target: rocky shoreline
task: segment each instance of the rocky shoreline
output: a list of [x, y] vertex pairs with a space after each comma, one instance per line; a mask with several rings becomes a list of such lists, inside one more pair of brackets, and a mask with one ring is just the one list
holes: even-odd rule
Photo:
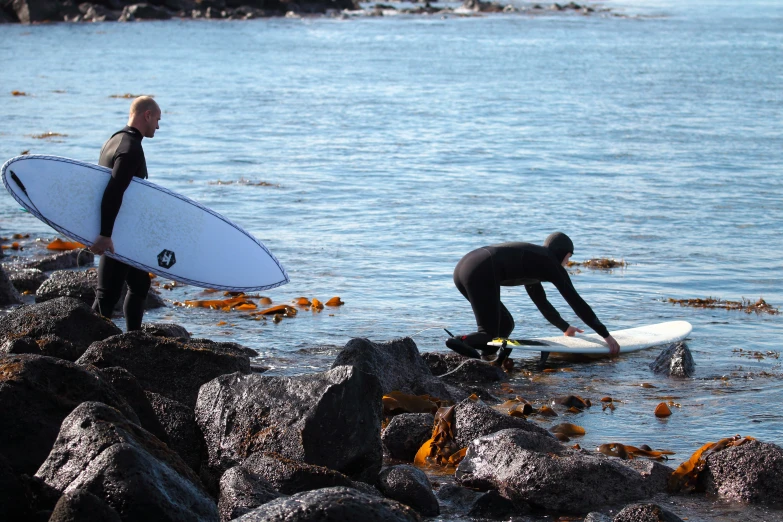
[[576, 13], [582, 15], [609, 13], [609, 9], [572, 2], [565, 4], [554, 3], [550, 4], [531, 3], [522, 5], [478, 0], [466, 0], [459, 6], [439, 5], [434, 1], [413, 2], [413, 7], [397, 7], [390, 3], [377, 3], [364, 9], [358, 0], [154, 0], [146, 2], [135, 2], [131, 0], [104, 0], [96, 2], [81, 2], [70, 0], [12, 0], [0, 4], [0, 23], [38, 24], [56, 22], [105, 22], [114, 21], [125, 22], [151, 20], [190, 19], [214, 19], [243, 20], [270, 17], [291, 17], [324, 15], [345, 17], [356, 16], [386, 16], [398, 14], [434, 14], [468, 16], [484, 13], [523, 13], [533, 15], [557, 13]]
[[[238, 344], [191, 338], [183, 327], [170, 324], [145, 324], [142, 332], [122, 333], [112, 322], [92, 313], [82, 290], [88, 272], [61, 268], [82, 259], [76, 250], [31, 263], [60, 269], [47, 277], [39, 267], [15, 267], [10, 277], [0, 268], [0, 302], [6, 307], [20, 303], [18, 287], [28, 291], [37, 284], [38, 303], [18, 306], [0, 318], [0, 467], [0, 519], [11, 521], [173, 520], [314, 521], [327, 519], [413, 521], [439, 515], [445, 505], [456, 517], [488, 519], [549, 515], [594, 521], [676, 521], [682, 519], [664, 507], [673, 496], [672, 477], [691, 482], [688, 488], [730, 501], [781, 509], [779, 493], [783, 487], [783, 448], [763, 441], [727, 439], [691, 459], [699, 474], [681, 476], [659, 461], [583, 449], [525, 419], [498, 410], [490, 385], [505, 380], [505, 372], [497, 366], [439, 353], [422, 354], [409, 337], [378, 344], [362, 338], [349, 341], [327, 371], [292, 377], [268, 376], [254, 358], [257, 353]], [[453, 478], [434, 483], [421, 468], [422, 449], [447, 431], [446, 441], [460, 457], [436, 472]], [[694, 363], [686, 346], [677, 345], [661, 354], [650, 369], [677, 378], [689, 378]], [[558, 402], [563, 408], [581, 407], [580, 398], [570, 397]]]

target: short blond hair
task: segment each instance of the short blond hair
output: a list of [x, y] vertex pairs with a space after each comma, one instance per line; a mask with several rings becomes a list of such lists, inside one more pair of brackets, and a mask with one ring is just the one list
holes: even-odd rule
[[134, 115], [138, 114], [142, 114], [147, 111], [161, 112], [159, 106], [151, 96], [139, 96], [133, 100], [130, 109], [130, 116], [132, 119]]

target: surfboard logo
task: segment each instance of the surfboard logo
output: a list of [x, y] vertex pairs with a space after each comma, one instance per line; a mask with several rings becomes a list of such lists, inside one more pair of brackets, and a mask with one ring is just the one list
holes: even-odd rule
[[159, 253], [157, 257], [159, 266], [167, 269], [174, 265], [176, 262], [175, 252], [165, 249]]

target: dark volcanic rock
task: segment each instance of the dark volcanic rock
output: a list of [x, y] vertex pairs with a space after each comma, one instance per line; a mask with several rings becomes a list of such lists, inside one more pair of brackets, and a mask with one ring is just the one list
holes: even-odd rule
[[467, 447], [474, 439], [506, 429], [517, 429], [537, 434], [555, 441], [554, 437], [544, 429], [524, 419], [503, 414], [493, 409], [482, 402], [466, 399], [456, 405], [455, 410], [455, 440], [459, 448]]
[[668, 376], [679, 377], [691, 377], [695, 371], [695, 364], [691, 353], [687, 346], [684, 342], [679, 342], [671, 345], [662, 352], [650, 366], [655, 373], [664, 374]]
[[481, 495], [475, 502], [471, 508], [467, 513], [468, 517], [480, 519], [488, 519], [497, 520], [506, 519], [514, 515], [518, 516], [529, 512], [529, 509], [521, 509], [508, 499], [502, 496], [495, 490], [489, 490]]
[[64, 360], [35, 355], [15, 355], [0, 358], [0, 445], [0, 454], [5, 455], [16, 471], [22, 473], [33, 474], [45, 459], [55, 441], [63, 419], [83, 401], [101, 401], [118, 408], [133, 422], [140, 422], [129, 405], [112, 387], [95, 373]]
[[142, 323], [142, 331], [151, 335], [161, 337], [165, 337], [189, 339], [191, 336], [189, 332], [183, 327], [177, 324], [163, 323]]
[[731, 501], [755, 504], [761, 504], [777, 508], [783, 508], [783, 450], [779, 445], [754, 440], [738, 446], [726, 448], [707, 457], [705, 469], [699, 476], [699, 486], [709, 493]]
[[120, 394], [133, 409], [139, 419], [141, 426], [145, 429], [150, 432], [163, 442], [168, 443], [169, 441], [167, 433], [159, 421], [155, 411], [145, 393], [134, 376], [124, 368], [120, 367], [111, 367], [98, 370], [100, 375], [113, 386], [116, 391]]
[[33, 338], [29, 337], [18, 337], [18, 338], [7, 340], [0, 347], [0, 355], [4, 356], [7, 355], [30, 354], [42, 355], [41, 349]]
[[56, 505], [49, 521], [50, 522], [120, 522], [121, 518], [117, 512], [105, 502], [93, 494], [87, 491], [78, 489], [72, 492], [68, 492], [64, 493]]
[[433, 492], [432, 487], [425, 473], [417, 468], [409, 465], [398, 465], [385, 468], [379, 475], [379, 490], [387, 497], [402, 503], [411, 507], [424, 516], [437, 516], [440, 512], [438, 500]]
[[171, 18], [171, 14], [164, 8], [145, 3], [139, 3], [125, 6], [119, 19], [122, 22], [140, 20], [167, 20]]
[[70, 361], [75, 361], [84, 352], [84, 348], [80, 348], [67, 341], [52, 335], [46, 335], [36, 339], [29, 337], [18, 337], [4, 342], [0, 347], [0, 354], [4, 355], [21, 354], [35, 354], [58, 358]]
[[439, 376], [455, 369], [467, 359], [465, 357], [450, 351], [448, 352], [427, 352], [421, 353], [421, 356], [434, 376]]
[[[45, 272], [73, 268], [86, 267], [90, 267], [94, 265], [95, 255], [88, 250], [83, 249], [69, 251], [56, 253], [39, 258], [33, 259], [22, 264], [19, 268], [35, 268]], [[29, 0], [32, 1], [46, 2], [48, 0]], [[58, 20], [62, 20], [62, 15], [59, 16]], [[14, 0], [17, 1], [26, 1], [24, 0]], [[53, 2], [56, 7], [58, 4]]]
[[84, 402], [63, 421], [57, 441], [48, 457], [35, 475], [60, 491], [86, 490], [102, 498], [118, 512], [123, 520], [218, 521], [217, 506], [204, 490], [197, 476], [177, 455], [150, 433], [129, 421], [116, 410], [101, 403]]
[[655, 504], [635, 504], [623, 508], [612, 520], [612, 522], [683, 522], [682, 519], [673, 513]]
[[218, 508], [222, 522], [234, 519], [256, 508], [281, 496], [268, 482], [241, 466], [237, 466], [226, 471], [220, 479]]
[[444, 381], [456, 384], [469, 383], [498, 382], [508, 380], [508, 375], [499, 367], [478, 359], [465, 359], [461, 364], [454, 369], [441, 376]]
[[59, 3], [54, 0], [13, 0], [11, 4], [20, 22], [26, 24], [37, 22], [52, 21], [62, 21], [62, 17], [59, 13]]
[[372, 496], [351, 488], [341, 487], [332, 487], [301, 493], [290, 497], [275, 499], [235, 520], [243, 522], [313, 522], [336, 521], [408, 522], [417, 522], [421, 520], [418, 514], [412, 509], [395, 501]]
[[332, 369], [342, 365], [353, 366], [359, 370], [377, 377], [381, 384], [383, 394], [396, 391], [417, 395], [425, 394], [442, 399], [451, 399], [449, 392], [443, 383], [438, 378], [434, 377], [421, 357], [413, 340], [409, 338], [398, 339], [385, 343], [374, 343], [364, 338], [354, 338], [347, 343], [344, 349], [336, 358]]
[[1, 266], [0, 269], [0, 306], [4, 307], [6, 306], [23, 303], [18, 290]]
[[80, 300], [90, 307], [95, 300], [97, 284], [97, 273], [94, 269], [84, 271], [62, 270], [53, 272], [47, 280], [37, 289], [35, 300], [38, 304], [58, 297], [72, 297]]
[[356, 479], [374, 481], [381, 466], [382, 452], [380, 437], [382, 412], [381, 393], [377, 378], [344, 365], [322, 373], [292, 377], [269, 377], [257, 374], [245, 375], [237, 374], [223, 375], [201, 387], [196, 408], [196, 419], [205, 437], [211, 470], [220, 472], [236, 465], [255, 452], [272, 452], [288, 458], [337, 470]]
[[419, 448], [431, 437], [434, 423], [434, 415], [425, 413], [419, 414], [400, 414], [393, 417], [381, 435], [382, 442], [391, 458], [412, 462]]
[[7, 340], [25, 336], [37, 339], [48, 335], [52, 335], [70, 342], [80, 349], [85, 349], [92, 343], [122, 332], [110, 321], [93, 312], [88, 306], [76, 299], [64, 297], [51, 300], [44, 303], [40, 303], [19, 307], [0, 319], [0, 339]]
[[261, 478], [275, 490], [288, 495], [321, 488], [337, 486], [354, 487], [353, 480], [341, 473], [322, 466], [313, 465], [289, 459], [277, 454], [269, 453], [255, 453], [243, 462], [242, 466], [256, 476]]
[[638, 472], [614, 459], [602, 455], [569, 449], [542, 436], [517, 430], [506, 430], [472, 441], [465, 458], [458, 467], [455, 476], [462, 485], [479, 489], [495, 489], [519, 507], [531, 506], [535, 508], [565, 513], [585, 513], [603, 506], [626, 502], [650, 496], [649, 483]]
[[197, 473], [200, 469], [202, 455], [205, 451], [203, 436], [196, 423], [193, 409], [177, 401], [153, 392], [145, 392], [147, 397], [159, 421], [167, 435], [169, 447], [178, 453], [183, 460]]
[[21, 268], [23, 269], [12, 270], [8, 272], [8, 276], [15, 288], [20, 292], [34, 292], [46, 281], [47, 277], [41, 270], [31, 268], [27, 269]]
[[8, 461], [0, 455], [0, 520], [10, 522], [24, 522], [31, 519], [31, 511], [25, 500], [26, 494], [24, 485], [20, 482]]
[[235, 372], [250, 373], [249, 358], [233, 343], [221, 343], [205, 340], [187, 340], [158, 337], [138, 331], [115, 336], [104, 341], [93, 343], [77, 362], [79, 364], [92, 364], [100, 368], [120, 366], [131, 372], [146, 391], [152, 391], [181, 402], [191, 407], [195, 406], [197, 396], [201, 385], [221, 375]]
[[[85, 2], [79, 4], [79, 9], [85, 22], [94, 22], [117, 21], [121, 13], [111, 9], [103, 5]], [[107, 2], [112, 4], [115, 2]]]

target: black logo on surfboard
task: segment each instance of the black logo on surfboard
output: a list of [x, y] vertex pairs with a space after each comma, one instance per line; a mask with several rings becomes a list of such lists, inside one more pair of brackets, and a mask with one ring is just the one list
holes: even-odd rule
[[160, 266], [167, 269], [174, 265], [176, 262], [175, 252], [165, 249], [157, 255], [159, 267]]

